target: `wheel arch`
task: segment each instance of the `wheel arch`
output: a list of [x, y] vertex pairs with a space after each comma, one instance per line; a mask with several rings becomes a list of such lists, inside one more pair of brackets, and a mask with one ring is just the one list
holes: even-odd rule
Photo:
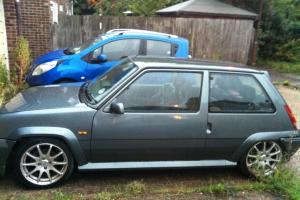
[[54, 81], [54, 82], [52, 83], [57, 84], [65, 82], [79, 82], [79, 81], [73, 78], [69, 78], [65, 77], [66, 78], [60, 78]]
[[234, 153], [230, 156], [229, 160], [234, 162], [238, 162], [245, 152], [253, 145], [258, 142], [263, 141], [274, 141], [276, 142], [284, 148], [283, 150], [286, 150], [287, 147], [286, 146], [282, 141], [281, 139], [284, 138], [290, 138], [294, 136], [296, 132], [292, 131], [283, 131], [281, 132], [261, 132], [253, 134], [246, 139]]
[[15, 146], [23, 140], [38, 138], [48, 138], [55, 139], [59, 140], [63, 142], [68, 146], [70, 150], [73, 155], [76, 162], [79, 166], [81, 165], [88, 164], [87, 159], [83, 151], [77, 138], [74, 133], [70, 130], [65, 128], [55, 127], [23, 127], [25, 128], [20, 128], [13, 132], [8, 139], [11, 140], [16, 141], [16, 142]]

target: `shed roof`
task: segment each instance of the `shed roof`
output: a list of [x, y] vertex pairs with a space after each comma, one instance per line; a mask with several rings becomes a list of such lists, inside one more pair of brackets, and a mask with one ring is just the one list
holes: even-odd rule
[[238, 8], [229, 4], [224, 3], [217, 0], [189, 0], [184, 2], [162, 9], [157, 11], [157, 14], [165, 15], [169, 14], [174, 15], [174, 14], [184, 16], [184, 15], [203, 16], [231, 18], [257, 19], [258, 15], [256, 14], [243, 9]]

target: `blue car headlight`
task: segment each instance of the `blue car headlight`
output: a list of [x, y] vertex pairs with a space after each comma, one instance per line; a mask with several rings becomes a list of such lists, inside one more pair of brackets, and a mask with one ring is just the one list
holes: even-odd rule
[[59, 61], [58, 60], [54, 60], [54, 61], [47, 62], [39, 65], [36, 67], [32, 73], [32, 76], [38, 76], [43, 74], [56, 67]]

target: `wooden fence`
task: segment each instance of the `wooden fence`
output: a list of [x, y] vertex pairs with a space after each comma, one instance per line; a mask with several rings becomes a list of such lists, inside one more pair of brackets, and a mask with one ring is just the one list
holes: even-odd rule
[[160, 17], [131, 17], [91, 16], [65, 16], [61, 15], [59, 18], [59, 24], [52, 25], [51, 32], [51, 44], [53, 49], [63, 48], [79, 44], [95, 36], [105, 32], [111, 29], [120, 28], [127, 28], [142, 29], [163, 32], [178, 35], [189, 39], [190, 43], [190, 52], [193, 57], [237, 62], [245, 64], [249, 62], [249, 56], [254, 43], [254, 35], [255, 31], [253, 27], [253, 20], [226, 19], [210, 18], [182, 18]]

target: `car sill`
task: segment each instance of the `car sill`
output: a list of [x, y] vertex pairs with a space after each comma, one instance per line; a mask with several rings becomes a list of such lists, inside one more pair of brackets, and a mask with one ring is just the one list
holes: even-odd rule
[[108, 170], [127, 169], [143, 169], [164, 168], [179, 168], [200, 167], [209, 167], [236, 166], [236, 163], [234, 162], [229, 161], [225, 160], [204, 160], [202, 161], [167, 161], [135, 162], [116, 162], [94, 163], [89, 163], [85, 165], [80, 166], [77, 168], [81, 171], [100, 170]]

